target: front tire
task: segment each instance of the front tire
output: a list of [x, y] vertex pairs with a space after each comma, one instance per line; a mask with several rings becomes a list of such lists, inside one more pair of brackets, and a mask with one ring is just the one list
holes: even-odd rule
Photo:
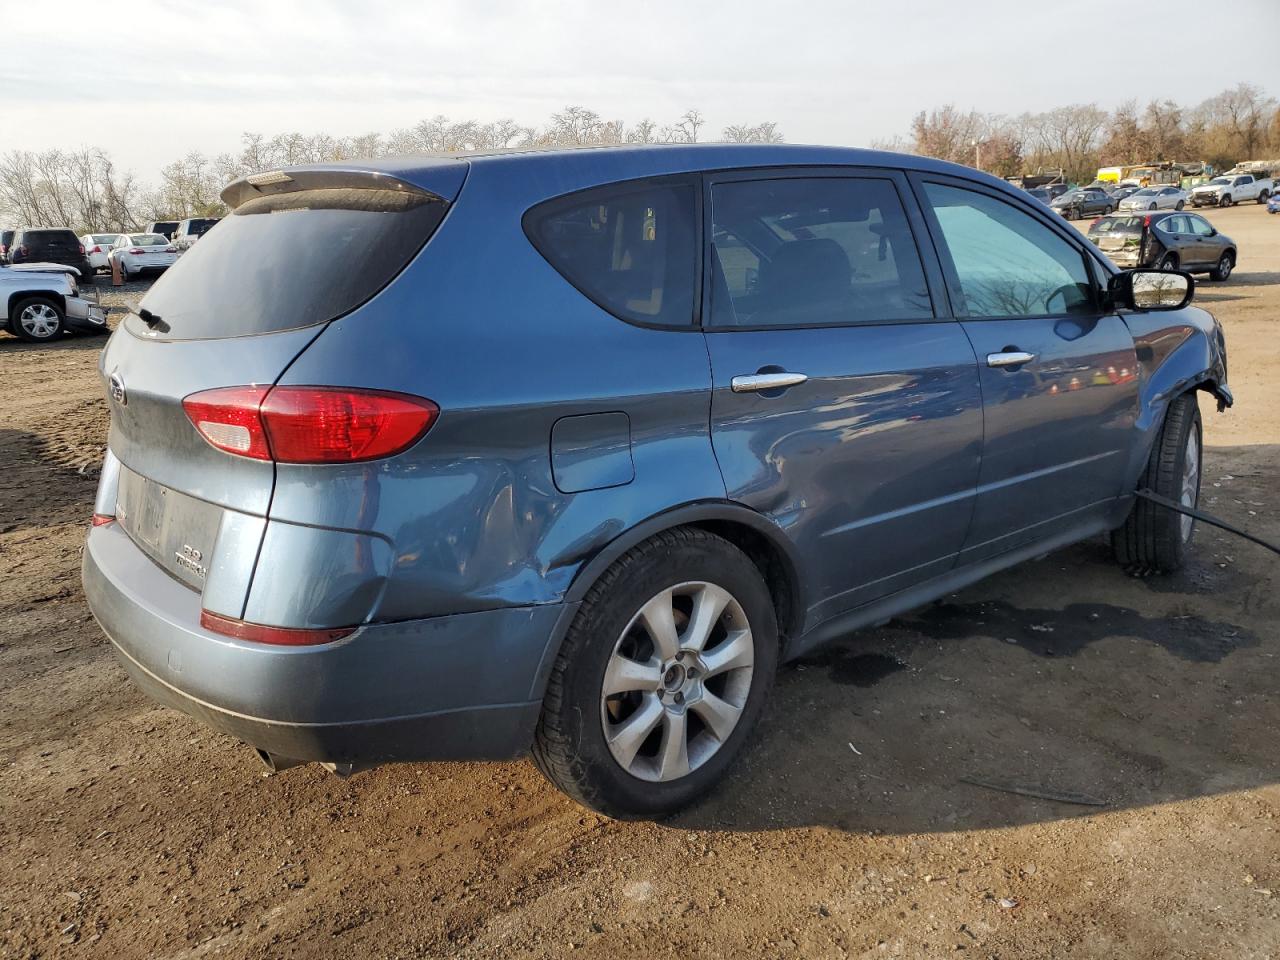
[[1175, 209], [1178, 211], [1182, 211], [1185, 207], [1185, 201], [1179, 200], [1176, 205]]
[[[1138, 489], [1148, 489], [1165, 498], [1193, 508], [1198, 504], [1202, 463], [1202, 425], [1196, 396], [1193, 392], [1181, 395], [1171, 404], [1138, 485]], [[1194, 533], [1194, 520], [1145, 499], [1136, 499], [1124, 525], [1112, 532], [1111, 543], [1116, 560], [1131, 574], [1170, 573], [1183, 567]]]
[[652, 818], [670, 815], [707, 793], [725, 772], [749, 736], [760, 715], [777, 666], [778, 628], [768, 588], [755, 565], [729, 541], [697, 528], [678, 528], [655, 536], [624, 555], [592, 586], [574, 619], [553, 667], [533, 746], [533, 760], [549, 781], [575, 800], [603, 814], [618, 818]]
[[1220, 199], [1219, 204], [1222, 207], [1229, 207], [1233, 205], [1233, 198], [1229, 195], [1225, 195]]
[[65, 315], [62, 308], [57, 302], [45, 297], [30, 297], [16, 304], [11, 315], [10, 328], [15, 335], [28, 342], [47, 342], [57, 339], [65, 330]]

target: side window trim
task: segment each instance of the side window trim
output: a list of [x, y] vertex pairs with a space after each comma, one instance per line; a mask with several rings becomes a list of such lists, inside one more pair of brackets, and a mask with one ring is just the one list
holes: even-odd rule
[[[703, 243], [699, 319], [702, 329], [708, 332], [748, 332], [760, 330], [820, 329], [946, 322], [955, 321], [949, 306], [945, 277], [916, 197], [909, 184], [906, 171], [892, 168], [847, 166], [826, 167], [758, 167], [706, 173], [702, 176], [700, 232]], [[713, 291], [712, 191], [717, 184], [793, 179], [869, 179], [888, 180], [894, 188], [906, 217], [931, 302], [933, 317], [875, 320], [861, 322], [756, 326], [717, 326], [712, 324], [711, 298]]]
[[1055, 223], [1049, 210], [1041, 211], [1015, 197], [1010, 197], [979, 182], [941, 174], [911, 172], [908, 176], [911, 186], [924, 217], [946, 280], [948, 295], [956, 318], [1010, 321], [1037, 319], [1074, 318], [1069, 314], [1041, 314], [1013, 317], [980, 317], [969, 314], [957, 270], [948, 248], [939, 222], [929, 202], [924, 187], [928, 183], [975, 192], [1004, 203], [1027, 214], [1060, 238], [1080, 256], [1087, 275], [1091, 278], [1091, 310], [1099, 316], [1106, 313], [1101, 286], [1097, 281], [1097, 271], [1092, 268], [1098, 257], [1085, 248], [1091, 245], [1080, 236], [1072, 237], [1061, 223]]

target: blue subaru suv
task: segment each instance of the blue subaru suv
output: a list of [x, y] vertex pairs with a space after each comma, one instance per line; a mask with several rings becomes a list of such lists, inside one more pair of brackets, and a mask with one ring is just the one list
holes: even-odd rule
[[111, 410], [110, 439], [82, 568], [88, 601], [128, 672], [153, 697], [249, 743], [274, 768], [319, 761], [342, 773], [389, 761], [532, 757], [550, 780], [583, 803], [613, 816], [665, 816], [709, 790], [749, 739], [779, 663], [1047, 550], [1108, 532], [1121, 565], [1146, 572], [1177, 569], [1193, 538], [1190, 520], [1133, 496], [1142, 487], [1192, 506], [1199, 494], [1202, 439], [1196, 390], [1230, 404], [1222, 330], [1211, 315], [1189, 305], [1193, 281], [1181, 272], [1118, 271], [1067, 223], [1000, 180], [944, 162], [848, 148], [710, 145], [576, 150], [334, 163], [264, 172], [225, 189], [230, 215], [162, 277], [110, 338], [99, 363]]

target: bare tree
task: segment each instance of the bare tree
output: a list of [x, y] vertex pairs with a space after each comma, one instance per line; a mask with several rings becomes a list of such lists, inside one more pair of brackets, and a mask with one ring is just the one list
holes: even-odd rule
[[722, 136], [726, 141], [738, 143], [781, 143], [784, 139], [775, 122], [767, 121], [755, 125], [745, 124], [734, 124], [723, 129]]

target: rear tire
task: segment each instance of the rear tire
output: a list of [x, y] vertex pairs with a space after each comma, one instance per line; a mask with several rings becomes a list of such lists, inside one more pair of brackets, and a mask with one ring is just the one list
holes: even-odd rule
[[1176, 271], [1179, 267], [1179, 259], [1177, 255], [1172, 253], [1166, 253], [1159, 261], [1156, 268], [1162, 271]]
[[[1195, 392], [1182, 394], [1172, 402], [1137, 488], [1148, 489], [1165, 498], [1192, 507], [1198, 503], [1202, 462], [1202, 425]], [[1194, 534], [1194, 520], [1140, 497], [1135, 501], [1126, 522], [1111, 534], [1112, 548], [1117, 561], [1131, 574], [1141, 576], [1153, 573], [1171, 573], [1183, 566]]]
[[57, 302], [45, 297], [30, 297], [17, 303], [13, 309], [10, 319], [10, 329], [18, 337], [29, 342], [49, 342], [58, 338], [65, 330], [65, 315], [63, 309]]
[[1257, 198], [1257, 203], [1265, 205], [1270, 195], [1269, 191], [1263, 189], [1259, 194]]
[[1234, 255], [1229, 251], [1223, 253], [1214, 269], [1209, 274], [1211, 280], [1218, 282], [1224, 282], [1229, 279], [1234, 267]]
[[698, 528], [679, 528], [656, 535], [625, 554], [591, 587], [574, 619], [553, 666], [533, 747], [533, 760], [550, 782], [578, 802], [612, 818], [662, 818], [697, 800], [717, 783], [747, 740], [760, 715], [778, 663], [778, 628], [768, 589], [755, 564], [728, 541]]

